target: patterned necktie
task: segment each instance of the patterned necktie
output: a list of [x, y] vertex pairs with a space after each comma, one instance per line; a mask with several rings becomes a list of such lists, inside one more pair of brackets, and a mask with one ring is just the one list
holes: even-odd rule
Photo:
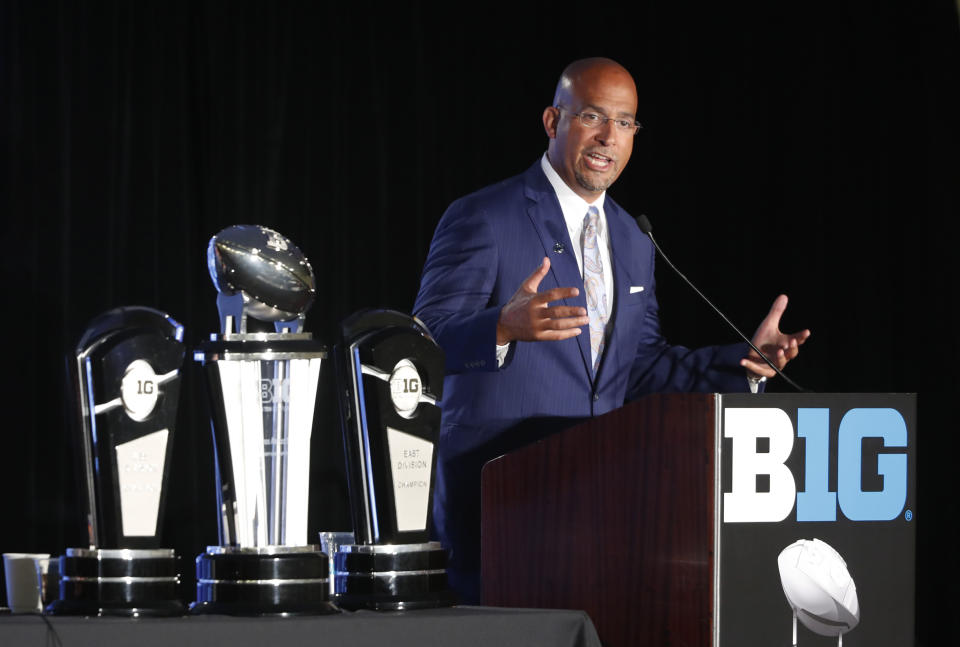
[[598, 244], [597, 231], [599, 212], [595, 206], [590, 206], [584, 220], [583, 239], [583, 276], [589, 320], [590, 342], [594, 374], [596, 373], [604, 347], [606, 325], [609, 319], [609, 312], [604, 277], [604, 270]]

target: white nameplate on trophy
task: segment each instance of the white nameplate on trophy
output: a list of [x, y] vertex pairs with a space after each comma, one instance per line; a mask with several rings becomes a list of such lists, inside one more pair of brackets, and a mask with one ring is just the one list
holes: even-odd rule
[[123, 534], [128, 537], [139, 536], [152, 536], [156, 534], [161, 491], [168, 436], [168, 429], [163, 429], [116, 446], [116, 453], [119, 483]]
[[391, 462], [397, 521], [397, 530], [402, 531], [414, 531], [426, 529], [429, 503], [430, 483], [433, 448], [433, 443], [407, 433], [387, 427], [387, 437]]

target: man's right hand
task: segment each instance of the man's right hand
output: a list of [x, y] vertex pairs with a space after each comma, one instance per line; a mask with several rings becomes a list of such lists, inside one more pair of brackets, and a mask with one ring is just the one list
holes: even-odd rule
[[581, 326], [589, 326], [589, 318], [585, 308], [572, 306], [548, 306], [550, 302], [577, 296], [580, 291], [575, 287], [555, 288], [541, 293], [537, 292], [538, 286], [549, 270], [550, 266], [549, 258], [544, 257], [541, 266], [525, 279], [519, 288], [501, 310], [497, 325], [497, 345], [504, 345], [516, 340], [525, 341], [543, 341], [568, 339], [581, 333]]

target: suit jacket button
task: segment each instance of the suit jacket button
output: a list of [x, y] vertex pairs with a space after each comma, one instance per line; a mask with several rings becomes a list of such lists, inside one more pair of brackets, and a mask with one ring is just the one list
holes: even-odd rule
[[600, 397], [599, 393], [594, 393], [593, 396], [593, 400], [596, 401], [594, 402], [599, 401]]

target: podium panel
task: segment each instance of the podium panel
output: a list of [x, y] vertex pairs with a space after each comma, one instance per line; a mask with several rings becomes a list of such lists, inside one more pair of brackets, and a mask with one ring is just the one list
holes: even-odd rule
[[586, 609], [605, 645], [823, 645], [912, 644], [914, 635], [916, 480], [916, 396], [911, 394], [785, 394], [747, 395], [664, 394], [651, 396], [487, 463], [482, 480], [482, 601], [487, 605]]

